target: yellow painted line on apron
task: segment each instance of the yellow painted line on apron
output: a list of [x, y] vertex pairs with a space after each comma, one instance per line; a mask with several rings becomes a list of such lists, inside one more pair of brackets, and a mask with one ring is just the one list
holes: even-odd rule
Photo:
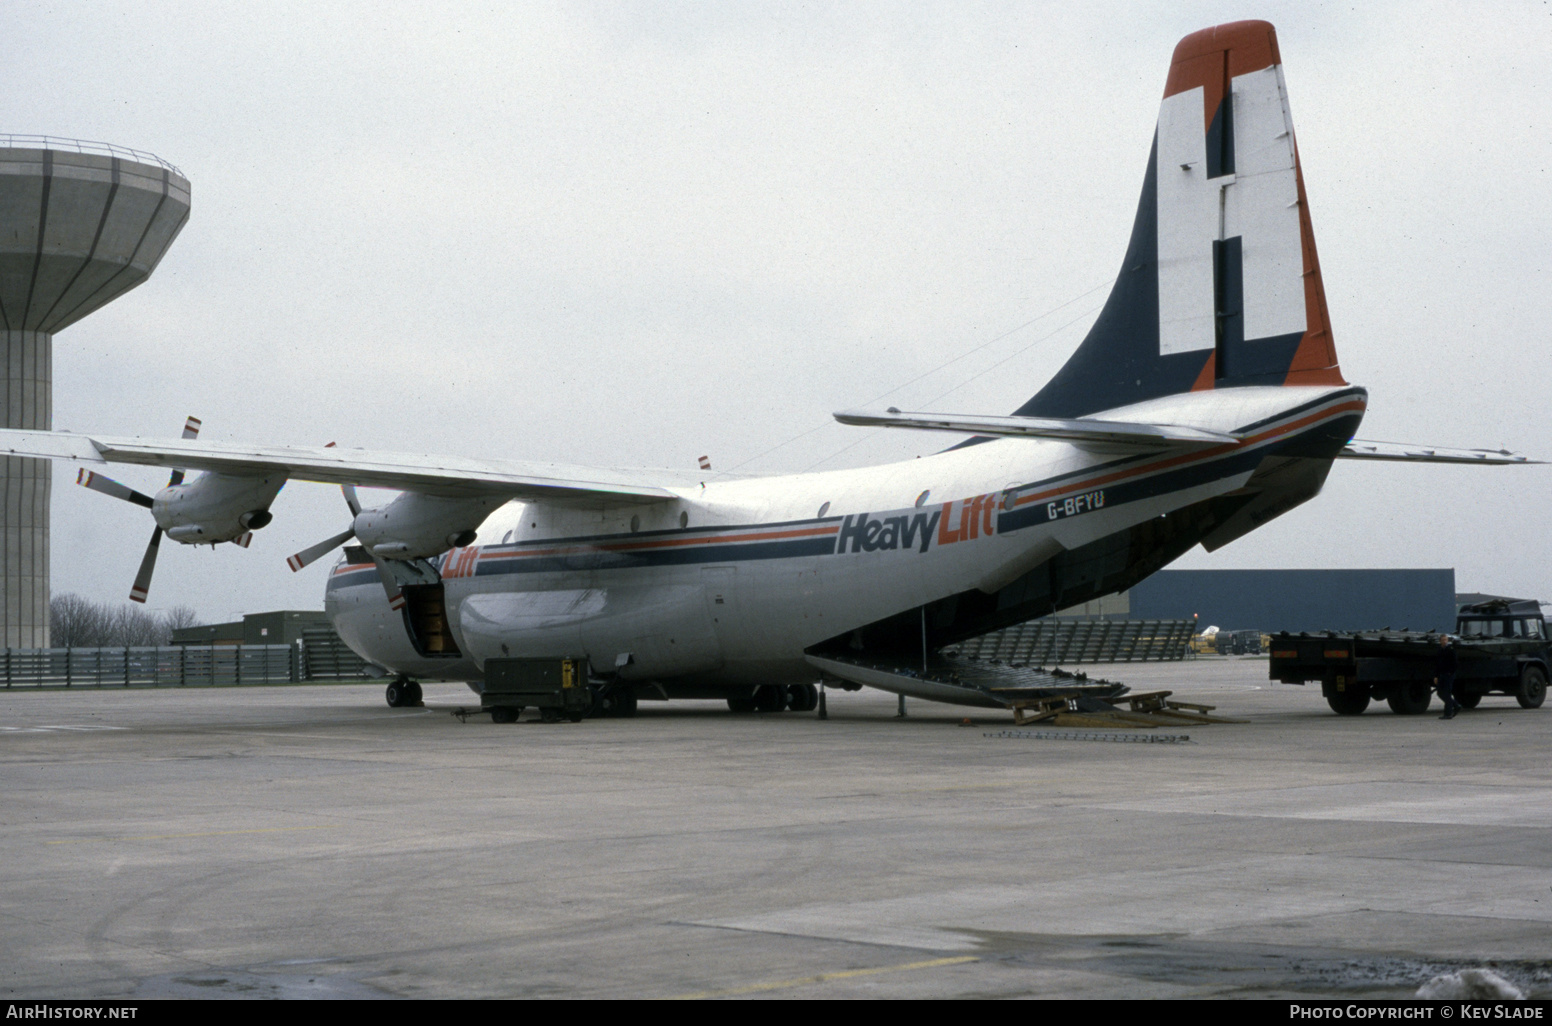
[[667, 1000], [696, 1000], [756, 993], [871, 975], [927, 969], [975, 962], [979, 960], [977, 956], [957, 956], [882, 967], [840, 971], [793, 979], [760, 983], [733, 988], [695, 992], [673, 996]]
[[316, 826], [273, 828], [152, 835], [74, 839], [47, 841], [44, 844], [55, 845], [127, 841], [174, 839], [261, 834], [318, 830], [334, 828], [335, 824]]

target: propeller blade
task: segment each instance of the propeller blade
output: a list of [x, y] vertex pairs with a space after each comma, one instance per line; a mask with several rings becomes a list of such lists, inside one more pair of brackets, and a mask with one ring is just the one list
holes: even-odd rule
[[327, 539], [287, 558], [287, 565], [295, 572], [318, 559], [354, 537], [353, 527], [337, 535]]
[[92, 490], [148, 508], [152, 508], [153, 502], [151, 498], [112, 479], [82, 468], [78, 473], [77, 483]]
[[248, 531], [231, 540], [234, 544], [245, 549], [249, 547], [253, 538], [253, 531]]
[[359, 515], [361, 511], [362, 506], [357, 496], [355, 486], [351, 485], [342, 485], [341, 489], [348, 506], [351, 511], [353, 516]]
[[[197, 438], [203, 422], [198, 417], [188, 416], [182, 434], [183, 440], [192, 440]], [[185, 477], [185, 471], [181, 469], [173, 469], [169, 481], [169, 487], [181, 484]]]
[[130, 600], [144, 604], [146, 601], [163, 531], [157, 526], [152, 535], [133, 585], [130, 595]]
[[385, 559], [370, 553], [377, 568], [380, 579], [383, 585], [390, 609], [396, 611], [403, 609], [405, 605], [405, 600], [399, 585]]

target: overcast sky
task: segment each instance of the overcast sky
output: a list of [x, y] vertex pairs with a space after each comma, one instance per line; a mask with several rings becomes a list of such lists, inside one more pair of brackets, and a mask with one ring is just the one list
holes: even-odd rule
[[[862, 465], [940, 449], [951, 437], [839, 427], [829, 413], [862, 405], [1005, 414], [1034, 394], [1077, 344], [1102, 301], [1127, 244], [1170, 53], [1181, 35], [1225, 21], [1262, 16], [1277, 26], [1338, 351], [1346, 378], [1371, 390], [1361, 438], [1503, 448], [1552, 459], [1548, 329], [1552, 322], [1552, 8], [1546, 3], [759, 4], [753, 3], [493, 5], [34, 3], [0, 5], [0, 130], [99, 139], [156, 152], [192, 181], [192, 218], [150, 281], [55, 337], [55, 428], [173, 437], [188, 413], [204, 418], [206, 438], [505, 456], [601, 465], [691, 468], [704, 452], [719, 471], [783, 472]], [[1341, 463], [1319, 498], [1211, 556], [1195, 550], [1176, 567], [1455, 567], [1458, 588], [1552, 599], [1552, 467], [1456, 468]], [[292, 575], [283, 558], [348, 523], [337, 488], [290, 484], [249, 551], [164, 546], [150, 605], [192, 604], [205, 618], [320, 605], [327, 561]], [[53, 590], [124, 600], [152, 525], [145, 512], [77, 487], [61, 467], [53, 497]], [[124, 481], [150, 491], [166, 480], [151, 470], [119, 468]]]

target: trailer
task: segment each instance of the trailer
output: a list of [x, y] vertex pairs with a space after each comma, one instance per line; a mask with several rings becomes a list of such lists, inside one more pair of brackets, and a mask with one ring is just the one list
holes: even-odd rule
[[[1362, 632], [1279, 633], [1272, 636], [1269, 679], [1290, 684], [1320, 683], [1322, 694], [1336, 714], [1359, 715], [1375, 700], [1384, 700], [1396, 714], [1413, 715], [1427, 712], [1433, 698], [1434, 660], [1440, 643], [1441, 633], [1388, 629]], [[1459, 663], [1453, 692], [1462, 709], [1474, 709], [1486, 694], [1512, 695], [1524, 709], [1539, 708], [1544, 702], [1552, 653], [1552, 640], [1538, 603], [1529, 600], [1497, 599], [1461, 607], [1452, 639]]]

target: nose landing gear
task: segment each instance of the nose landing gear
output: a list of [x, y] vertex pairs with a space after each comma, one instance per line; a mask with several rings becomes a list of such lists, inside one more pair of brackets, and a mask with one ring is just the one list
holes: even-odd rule
[[385, 696], [388, 707], [395, 708], [419, 707], [423, 705], [423, 692], [419, 683], [402, 675], [387, 685]]

